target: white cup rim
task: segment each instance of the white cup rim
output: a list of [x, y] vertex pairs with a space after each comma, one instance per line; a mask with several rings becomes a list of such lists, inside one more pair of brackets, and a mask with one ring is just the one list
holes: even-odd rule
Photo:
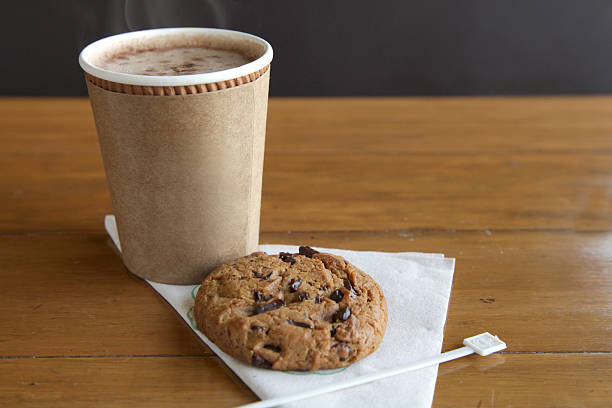
[[[191, 27], [179, 27], [175, 28], [166, 28], [135, 31], [107, 37], [91, 43], [82, 50], [79, 56], [79, 63], [83, 70], [93, 76], [113, 82], [131, 85], [150, 86], [185, 86], [221, 82], [249, 75], [265, 67], [271, 63], [273, 56], [273, 51], [271, 45], [263, 39], [254, 35], [237, 31], [223, 29]], [[255, 60], [239, 67], [214, 72], [198, 74], [174, 76], [151, 76], [122, 73], [106, 70], [94, 65], [90, 61], [92, 53], [101, 47], [106, 46], [115, 41], [123, 39], [152, 37], [164, 33], [180, 34], [205, 33], [226, 34], [235, 38], [250, 39], [265, 46], [265, 53]]]

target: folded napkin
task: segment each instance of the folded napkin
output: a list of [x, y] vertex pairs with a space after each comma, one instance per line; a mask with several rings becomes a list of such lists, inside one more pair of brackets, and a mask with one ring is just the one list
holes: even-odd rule
[[[454, 259], [445, 258], [443, 254], [367, 252], [322, 248], [316, 250], [342, 256], [374, 278], [380, 285], [387, 300], [388, 312], [388, 326], [380, 347], [372, 354], [346, 368], [308, 372], [284, 372], [256, 368], [235, 359], [222, 351], [196, 328], [193, 319], [193, 307], [198, 285], [169, 285], [147, 281], [180, 315], [206, 344], [262, 399], [267, 399], [304, 391], [380, 370], [401, 366], [423, 357], [435, 356], [441, 352], [443, 335], [454, 270]], [[290, 407], [429, 407], [432, 403], [438, 367], [434, 366], [371, 383], [286, 405]], [[298, 247], [285, 245], [261, 245], [260, 250], [268, 253], [297, 252]], [[106, 229], [116, 246], [120, 249], [119, 239], [113, 215], [105, 218]]]

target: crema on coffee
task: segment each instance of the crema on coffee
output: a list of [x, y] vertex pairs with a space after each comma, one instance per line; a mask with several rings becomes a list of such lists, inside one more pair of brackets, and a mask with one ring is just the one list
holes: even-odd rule
[[178, 47], [167, 49], [152, 49], [140, 51], [129, 51], [113, 55], [99, 64], [100, 68], [116, 72], [130, 74], [159, 76], [199, 74], [219, 71], [237, 67], [252, 61], [241, 53], [236, 51], [199, 47]]

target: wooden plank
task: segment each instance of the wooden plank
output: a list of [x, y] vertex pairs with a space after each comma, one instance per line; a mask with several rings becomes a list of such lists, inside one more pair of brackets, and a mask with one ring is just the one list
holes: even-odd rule
[[492, 407], [609, 407], [612, 399], [612, 354], [504, 354], [485, 357], [471, 356], [440, 365], [433, 407]]
[[[400, 231], [384, 233], [270, 233], [262, 235], [261, 243], [287, 243], [366, 250], [440, 252], [458, 258], [445, 333], [444, 350], [459, 346], [463, 338], [482, 331], [497, 333], [509, 342], [509, 350], [547, 352], [612, 351], [612, 295], [612, 281], [608, 278], [612, 255], [609, 249], [611, 233], [527, 232], [475, 231], [471, 232]], [[75, 235], [54, 234], [39, 236], [0, 236], [0, 269], [3, 283], [0, 287], [0, 356], [201, 354], [209, 352], [166, 304], [146, 284], [127, 273], [104, 235]]]
[[[607, 112], [612, 103], [611, 97], [576, 97], [568, 98], [435, 98], [281, 99], [271, 100], [262, 209], [263, 231], [430, 228], [457, 229], [516, 228], [610, 229], [612, 223], [606, 184], [612, 170], [610, 134], [612, 121]], [[88, 99], [0, 99], [3, 149], [0, 153], [0, 232], [13, 233], [44, 231], [98, 231], [100, 218], [111, 209]]]
[[[83, 406], [131, 406], [135, 407], [188, 406], [230, 407], [258, 400], [251, 392], [213, 357], [160, 357], [156, 358], [0, 359], [0, 406], [44, 407], [60, 405], [64, 407]], [[608, 354], [532, 355], [503, 354], [485, 358], [472, 356], [441, 365], [434, 398], [433, 407], [568, 406], [608, 407], [612, 394], [612, 356]], [[373, 394], [373, 402], [382, 401]]]
[[[612, 119], [609, 114], [612, 104], [612, 96], [572, 96], [568, 97], [455, 97], [447, 98], [270, 98], [268, 119], [268, 153], [290, 154], [297, 152], [308, 154], [382, 153], [387, 154], [411, 153], [462, 154], [470, 153], [537, 152], [610, 151], [609, 135], [612, 130]], [[0, 119], [3, 147], [0, 155], [99, 155], [92, 112], [87, 98], [0, 98]]]
[[2, 148], [0, 156], [15, 156], [22, 157], [27, 156], [56, 155], [70, 157], [83, 155], [96, 156], [100, 155], [91, 107], [87, 98], [14, 98], [0, 98], [0, 117]]
[[357, 98], [274, 98], [270, 101], [268, 125], [268, 152], [288, 154], [294, 151], [310, 154], [324, 154], [382, 153], [394, 155], [403, 153], [470, 154], [476, 153], [543, 152], [610, 151], [609, 135], [612, 130], [612, 119], [609, 114], [612, 104], [612, 96], [527, 97]]
[[0, 233], [28, 233], [46, 231], [69, 231], [100, 230], [102, 214], [112, 212], [110, 198], [108, 191], [101, 158], [94, 156], [81, 156], [69, 157], [43, 155], [39, 157], [24, 156], [0, 157]]
[[[609, 406], [612, 363], [612, 282], [609, 278], [611, 213], [608, 189], [611, 170], [612, 97], [566, 97], [562, 98], [451, 98], [279, 99], [270, 101], [262, 215], [262, 242], [303, 244], [370, 250], [443, 252], [458, 259], [445, 335], [444, 350], [456, 347], [464, 337], [485, 330], [499, 334], [509, 345], [509, 353], [485, 358], [473, 357], [441, 366], [434, 406]], [[256, 399], [197, 339], [153, 290], [126, 272], [102, 231], [102, 216], [111, 211], [91, 113], [87, 99], [0, 99], [0, 278], [0, 406], [167, 405], [233, 406]]]
[[111, 355], [210, 354], [210, 350], [199, 342], [196, 336], [156, 292], [144, 282], [127, 272], [105, 235], [54, 235], [50, 236], [21, 236], [0, 238], [0, 269], [2, 277], [0, 288], [0, 356]]
[[8, 359], [0, 360], [0, 407], [81, 407], [85, 406], [108, 407], [126, 406], [133, 407], [231, 407], [256, 401], [257, 397], [219, 360], [213, 357], [181, 357], [141, 358], [86, 358]]
[[612, 154], [559, 154], [508, 154], [465, 156], [407, 155], [388, 156], [368, 155], [312, 156], [288, 157], [272, 155], [267, 158], [262, 204], [262, 231], [352, 230], [428, 229], [552, 229], [602, 230], [612, 228], [612, 208], [606, 186], [612, 173]]
[[[443, 157], [428, 154], [388, 156], [357, 154], [319, 157], [305, 154], [292, 156], [268, 155], [265, 164], [261, 222], [262, 231], [357, 230], [379, 230], [421, 228], [448, 229], [561, 229], [594, 230], [612, 229], [612, 209], [607, 186], [612, 173], [612, 154], [585, 154], [553, 153], [532, 155], [512, 154]], [[52, 231], [99, 231], [103, 215], [112, 212], [101, 160], [95, 156], [43, 156], [39, 157], [0, 157], [0, 232], [9, 233]]]

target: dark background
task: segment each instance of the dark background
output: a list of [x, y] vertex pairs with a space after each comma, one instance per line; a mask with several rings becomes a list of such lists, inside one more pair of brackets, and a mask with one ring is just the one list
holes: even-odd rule
[[278, 96], [410, 95], [544, 94], [612, 93], [612, 1], [578, 0], [573, 1], [541, 0], [494, 1], [490, 0], [447, 1], [281, 0], [129, 0], [93, 1], [61, 0], [57, 1], [21, 1], [3, 2], [4, 11], [0, 34], [3, 59], [0, 95], [86, 95], [86, 90], [77, 58], [80, 49], [92, 41], [108, 35], [146, 28], [180, 26], [203, 26], [236, 29], [259, 35], [271, 43], [275, 50], [270, 94]]

